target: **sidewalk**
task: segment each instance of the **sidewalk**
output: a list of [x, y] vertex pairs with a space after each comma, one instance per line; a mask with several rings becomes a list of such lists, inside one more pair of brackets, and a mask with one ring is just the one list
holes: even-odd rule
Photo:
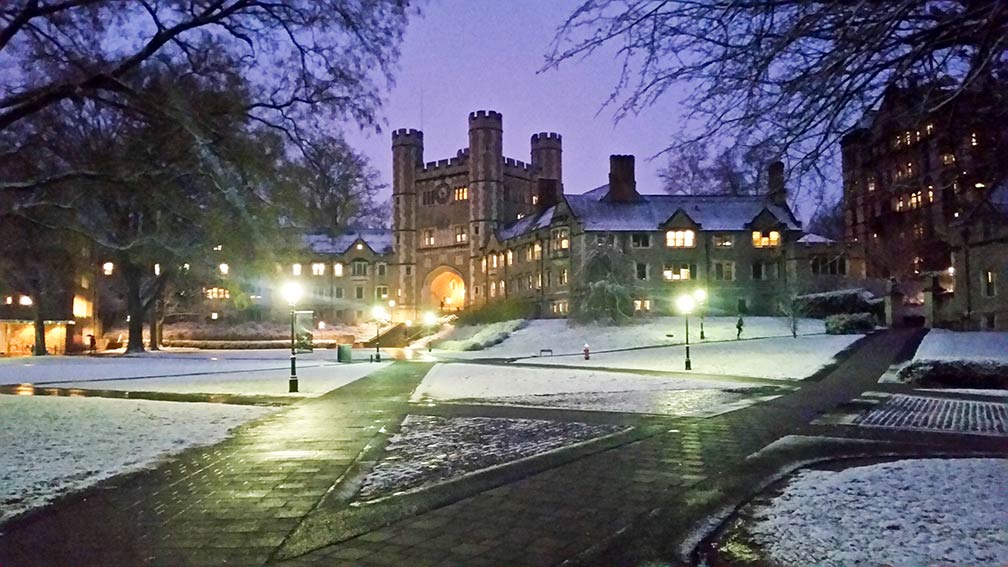
[[0, 537], [0, 565], [18, 567], [68, 565], [80, 566], [179, 565], [261, 565], [265, 561], [385, 425], [397, 426], [406, 410], [406, 400], [431, 365], [414, 363], [394, 365], [319, 398], [307, 400], [244, 428], [222, 444], [193, 450], [157, 469], [117, 478], [88, 491], [83, 498], [75, 496], [5, 526]]

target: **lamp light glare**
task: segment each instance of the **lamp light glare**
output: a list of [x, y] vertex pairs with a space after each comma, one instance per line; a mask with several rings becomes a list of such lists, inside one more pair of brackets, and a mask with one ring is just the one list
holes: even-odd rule
[[303, 289], [301, 285], [296, 282], [290, 281], [284, 284], [281, 289], [281, 295], [285, 301], [287, 301], [289, 305], [294, 306], [301, 298], [303, 294]]
[[695, 301], [692, 295], [685, 294], [679, 296], [676, 300], [676, 306], [678, 311], [683, 314], [688, 314], [692, 312], [695, 307]]
[[375, 320], [384, 321], [389, 320], [389, 313], [384, 307], [380, 306], [375, 306], [372, 310], [372, 315]]
[[423, 315], [423, 321], [426, 326], [432, 326], [436, 324], [437, 320], [437, 316], [432, 312], [425, 312]]
[[697, 303], [703, 303], [707, 297], [707, 293], [705, 289], [700, 288], [695, 290], [693, 295]]

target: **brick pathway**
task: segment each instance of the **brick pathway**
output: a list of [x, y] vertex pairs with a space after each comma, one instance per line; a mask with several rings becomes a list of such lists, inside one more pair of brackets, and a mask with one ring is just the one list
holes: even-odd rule
[[386, 424], [397, 424], [405, 413], [407, 398], [429, 368], [429, 364], [396, 364], [321, 397], [308, 400], [243, 428], [227, 441], [211, 447], [192, 450], [161, 468], [112, 480], [87, 493], [84, 499], [72, 497], [62, 504], [4, 526], [0, 544], [0, 564], [4, 567], [56, 566], [104, 566], [259, 565], [265, 563], [287, 535], [314, 506]]
[[[111, 490], [103, 490], [7, 528], [0, 539], [0, 566], [61, 565], [71, 558], [74, 565], [270, 565], [289, 566], [488, 565], [507, 566], [632, 564], [675, 556], [669, 545], [686, 537], [685, 531], [734, 495], [749, 494], [774, 463], [754, 464], [744, 458], [784, 435], [809, 430], [809, 422], [871, 388], [894, 359], [912, 353], [922, 334], [914, 331], [887, 331], [864, 339], [853, 356], [776, 400], [710, 419], [604, 417], [594, 412], [595, 420], [618, 422], [639, 420], [638, 434], [615, 446], [605, 447], [541, 467], [518, 470], [497, 485], [462, 485], [452, 500], [352, 510], [367, 528], [351, 534], [331, 512], [343, 505], [340, 495], [347, 474], [383, 424], [397, 424], [405, 412], [424, 413], [423, 406], [408, 406], [404, 399], [428, 367], [404, 362], [320, 398], [298, 405], [220, 445], [192, 453], [152, 473], [130, 477]], [[549, 410], [486, 408], [490, 412], [546, 414]], [[592, 413], [553, 411], [552, 418], [578, 419]], [[477, 412], [479, 408], [467, 406], [454, 411]], [[430, 413], [452, 412], [441, 405]]]

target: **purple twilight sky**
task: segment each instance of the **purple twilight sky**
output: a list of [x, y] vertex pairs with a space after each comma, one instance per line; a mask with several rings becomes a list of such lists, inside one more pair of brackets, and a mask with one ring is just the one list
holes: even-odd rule
[[455, 156], [457, 150], [467, 145], [467, 115], [472, 110], [490, 109], [502, 112], [504, 124], [504, 151], [507, 156], [528, 162], [530, 134], [552, 130], [563, 135], [564, 187], [567, 193], [581, 193], [608, 182], [608, 156], [617, 152], [637, 155], [637, 189], [644, 193], [661, 192], [657, 173], [664, 159], [647, 160], [666, 146], [677, 126], [675, 102], [668, 97], [645, 114], [613, 124], [613, 108], [601, 109], [618, 77], [619, 65], [611, 50], [606, 54], [598, 53], [587, 60], [564, 64], [560, 69], [538, 73], [557, 27], [576, 6], [576, 1], [508, 0], [431, 0], [423, 5], [423, 16], [411, 20], [402, 51], [396, 87], [390, 93], [383, 113], [388, 127], [380, 134], [348, 130], [347, 140], [371, 159], [385, 184], [391, 184], [391, 130], [405, 127], [423, 129], [425, 141], [424, 160], [431, 161]]

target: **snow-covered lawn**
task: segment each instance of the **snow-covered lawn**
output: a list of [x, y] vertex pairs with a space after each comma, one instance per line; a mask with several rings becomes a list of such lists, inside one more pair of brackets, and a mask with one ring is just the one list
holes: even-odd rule
[[148, 378], [63, 382], [50, 382], [46, 385], [62, 388], [74, 388], [125, 391], [143, 391], [181, 393], [198, 393], [310, 397], [320, 395], [345, 385], [385, 367], [390, 363], [370, 364], [366, 363], [340, 364], [333, 363], [298, 367], [299, 392], [295, 394], [288, 394], [289, 365], [280, 369], [211, 374], [188, 375]]
[[753, 397], [743, 391], [761, 384], [656, 377], [587, 369], [512, 367], [478, 364], [451, 363], [435, 365], [414, 392], [411, 401], [418, 402], [428, 399], [447, 402], [463, 400], [478, 403], [557, 408], [579, 410], [678, 415], [706, 412], [732, 404], [732, 409], [742, 400]]
[[359, 497], [365, 500], [447, 479], [515, 460], [539, 454], [625, 429], [618, 426], [539, 420], [477, 417], [473, 418], [451, 418], [434, 416], [408, 415], [403, 422], [401, 431], [390, 439], [383, 458], [365, 478]]
[[275, 410], [259, 407], [198, 403], [186, 403], [73, 397], [25, 396], [0, 396], [0, 414], [3, 422], [0, 439], [0, 521], [49, 501], [63, 494], [82, 489], [114, 475], [154, 465], [161, 459], [192, 446], [212, 444], [225, 438], [230, 429]]
[[931, 329], [925, 337], [914, 356], [914, 360], [948, 360], [981, 359], [997, 360], [1008, 364], [1008, 332], [957, 332], [940, 329]]
[[[799, 380], [809, 376], [833, 361], [836, 354], [848, 347], [863, 335], [814, 335], [816, 336], [783, 337], [735, 341], [690, 343], [692, 372], [702, 374], [712, 374], [786, 380]], [[515, 364], [523, 363], [552, 364], [662, 371], [684, 371], [685, 346], [678, 346], [591, 354], [590, 360], [576, 357], [544, 357], [519, 361]]]
[[1008, 385], [1005, 377], [1008, 373], [1008, 332], [957, 332], [940, 329], [930, 329], [911, 361], [891, 367], [879, 382], [904, 382], [972, 388], [989, 386], [994, 387]]
[[[176, 393], [203, 393], [288, 395], [289, 355], [282, 351], [243, 351], [185, 352], [167, 351], [136, 356], [55, 357], [0, 359], [0, 384], [18, 384], [27, 383], [64, 388], [167, 392]], [[339, 387], [381, 368], [386, 365], [362, 363], [342, 364], [329, 361], [336, 356], [334, 352], [317, 352], [298, 356], [299, 395], [318, 395]]]
[[854, 565], [923, 566], [928, 565], [992, 566], [1008, 564], [1008, 491], [1003, 489], [1008, 475], [1008, 459], [920, 459], [851, 468], [837, 472], [808, 470], [799, 473], [770, 505], [757, 507], [752, 513], [757, 520], [746, 529], [776, 563], [791, 566], [847, 567]]
[[[555, 355], [567, 354], [580, 355], [585, 344], [589, 345], [593, 352], [646, 346], [679, 344], [685, 340], [684, 318], [680, 317], [655, 317], [620, 326], [588, 325], [577, 325], [562, 319], [531, 320], [525, 328], [514, 331], [507, 340], [483, 350], [469, 353], [449, 353], [454, 356], [507, 358], [537, 356], [541, 349], [552, 349]], [[743, 338], [790, 336], [786, 318], [760, 317], [749, 317], [744, 319]], [[705, 335], [708, 341], [735, 340], [737, 317], [705, 317], [704, 322]], [[824, 321], [815, 319], [800, 319], [799, 324], [799, 334], [804, 335], [825, 333]], [[699, 317], [690, 317], [691, 342], [699, 342]]]

